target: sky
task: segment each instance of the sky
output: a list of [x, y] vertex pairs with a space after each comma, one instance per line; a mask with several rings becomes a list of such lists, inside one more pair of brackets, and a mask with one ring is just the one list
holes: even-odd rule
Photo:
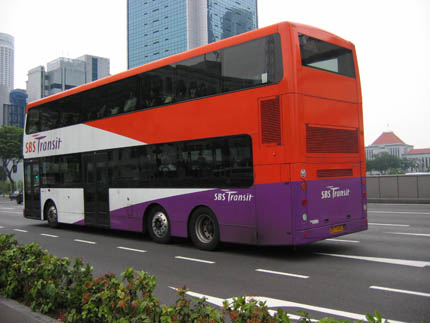
[[[291, 21], [310, 25], [326, 30], [354, 43], [356, 48], [361, 80], [366, 145], [373, 143], [382, 132], [392, 131], [407, 144], [413, 145], [417, 148], [430, 148], [430, 135], [427, 131], [430, 127], [430, 0], [258, 0], [258, 14], [259, 28], [283, 21]], [[47, 63], [59, 57], [75, 58], [87, 54], [109, 58], [111, 75], [127, 69], [127, 17], [126, 0], [0, 0], [0, 31], [15, 37], [15, 88], [25, 88], [28, 70], [41, 65], [46, 67]]]

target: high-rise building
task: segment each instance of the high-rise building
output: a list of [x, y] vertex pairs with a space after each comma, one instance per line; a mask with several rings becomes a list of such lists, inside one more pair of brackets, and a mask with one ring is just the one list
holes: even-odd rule
[[9, 92], [13, 89], [14, 85], [14, 40], [13, 36], [4, 33], [0, 33], [0, 127], [3, 123], [3, 105], [9, 103]]
[[13, 36], [4, 33], [0, 33], [0, 85], [4, 85], [10, 90], [12, 90], [14, 86], [14, 40]]
[[75, 59], [61, 57], [48, 63], [46, 71], [43, 65], [32, 69], [28, 73], [27, 90], [29, 102], [57, 93], [64, 91], [82, 84], [88, 83], [107, 76], [110, 74], [110, 63], [109, 59], [90, 55], [85, 55]]
[[134, 0], [128, 0], [127, 16], [128, 20], [128, 68], [132, 68], [149, 62], [229, 37], [258, 28], [257, 9], [257, 0]]
[[27, 102], [27, 94], [25, 90], [20, 89], [16, 89], [10, 92], [10, 104], [3, 104], [3, 124], [9, 126], [14, 126], [22, 128], [24, 127], [25, 114], [25, 110]]

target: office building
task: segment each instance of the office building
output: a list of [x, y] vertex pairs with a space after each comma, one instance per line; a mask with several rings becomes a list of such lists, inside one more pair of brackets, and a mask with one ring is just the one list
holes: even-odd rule
[[11, 90], [9, 98], [10, 104], [3, 104], [3, 125], [9, 126], [13, 126], [23, 128], [24, 126], [25, 114], [25, 110], [27, 102], [27, 94], [25, 90], [20, 89], [16, 89], [12, 91]]
[[85, 55], [74, 59], [61, 57], [48, 63], [46, 68], [42, 66], [35, 67], [28, 72], [27, 90], [29, 102], [70, 89], [79, 85], [94, 81], [109, 75], [110, 67], [110, 63], [109, 59], [90, 55]]
[[4, 33], [0, 33], [0, 85], [6, 86], [10, 90], [12, 90], [14, 86], [14, 40], [13, 36]]
[[132, 68], [152, 61], [178, 53], [232, 36], [258, 28], [257, 17], [257, 0], [251, 0], [141, 0], [128, 0], [127, 16], [128, 20], [128, 68]]
[[0, 33], [0, 127], [3, 123], [3, 105], [9, 103], [9, 92], [13, 89], [14, 85], [14, 40], [13, 36], [4, 33]]

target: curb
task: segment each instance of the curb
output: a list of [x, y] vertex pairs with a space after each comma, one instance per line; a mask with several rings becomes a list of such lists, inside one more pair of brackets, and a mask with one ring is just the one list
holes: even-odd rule
[[7, 323], [54, 323], [54, 322], [58, 323], [59, 321], [47, 316], [37, 312], [34, 312], [29, 308], [17, 302], [17, 301], [0, 297], [0, 322]]

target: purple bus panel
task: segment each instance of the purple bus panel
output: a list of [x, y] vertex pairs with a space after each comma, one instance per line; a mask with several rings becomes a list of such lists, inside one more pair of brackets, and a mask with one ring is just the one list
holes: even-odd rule
[[301, 182], [280, 183], [256, 185], [248, 189], [216, 189], [204, 190], [195, 193], [181, 194], [149, 201], [111, 211], [110, 225], [112, 229], [136, 231], [143, 231], [143, 216], [149, 205], [160, 204], [167, 212], [171, 221], [171, 236], [188, 237], [188, 217], [197, 206], [208, 206], [216, 215], [219, 223], [221, 241], [249, 244], [272, 245], [299, 245], [332, 237], [360, 231], [367, 229], [367, 214], [363, 206], [366, 202], [361, 178], [313, 181], [307, 181], [304, 190]]

